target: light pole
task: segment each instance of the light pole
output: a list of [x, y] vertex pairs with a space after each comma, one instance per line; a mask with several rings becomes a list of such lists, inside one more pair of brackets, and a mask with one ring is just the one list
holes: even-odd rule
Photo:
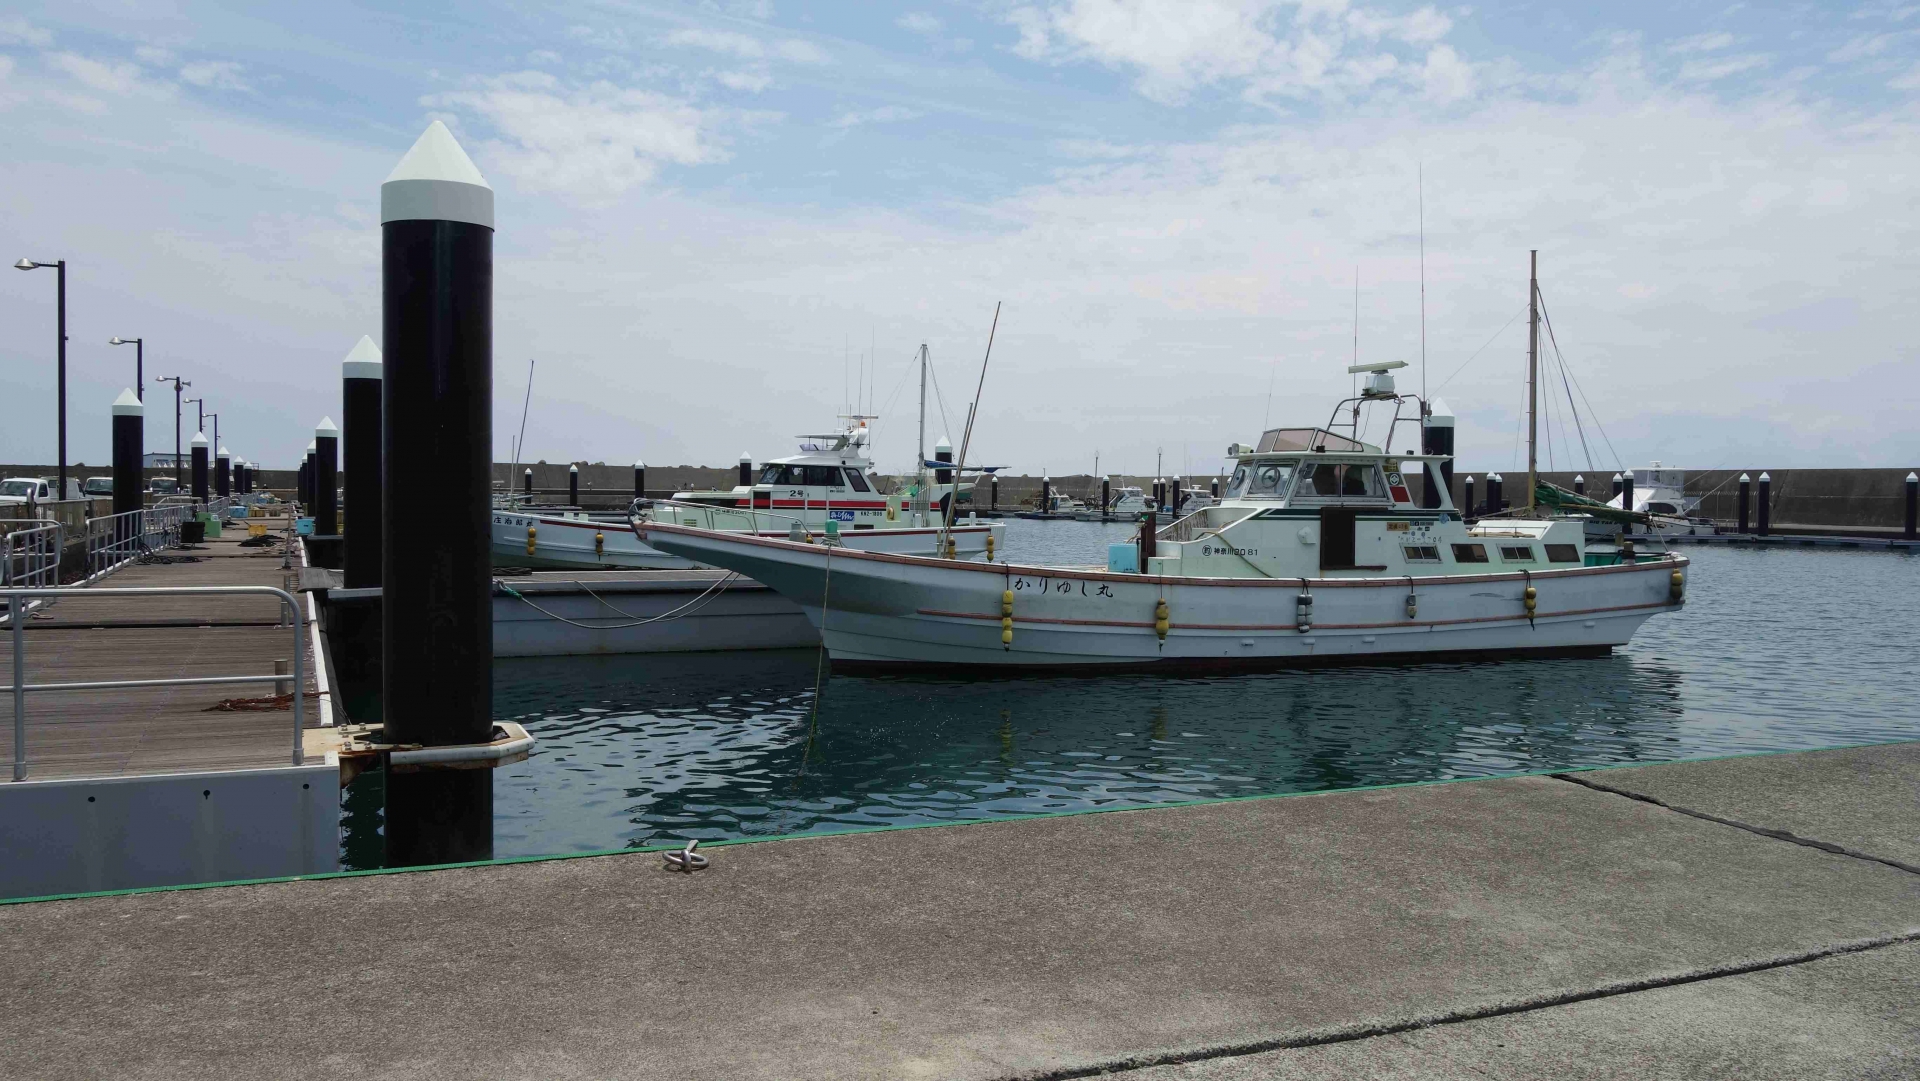
[[110, 339], [109, 344], [113, 345], [136, 344], [136, 395], [143, 403], [144, 399], [143, 366], [144, 338], [125, 339], [117, 336]]
[[174, 463], [176, 494], [183, 482], [180, 460], [181, 456], [181, 415], [182, 403], [181, 394], [184, 387], [192, 384], [179, 376], [157, 377], [157, 381], [165, 382], [170, 381], [175, 384], [176, 398], [176, 422], [175, 426], [176, 444]]
[[[218, 421], [219, 413], [205, 413], [203, 418], [209, 418], [213, 420], [214, 424], [214, 429], [212, 439], [212, 446], [216, 449], [221, 445], [219, 435], [219, 425]], [[205, 420], [203, 419], [202, 423], [204, 431]]]
[[186, 402], [190, 404], [196, 404], [197, 408], [197, 419], [196, 432], [204, 435], [205, 427], [205, 422], [204, 397], [193, 399], [187, 399]]
[[27, 270], [50, 267], [57, 268], [58, 324], [58, 473], [59, 493], [57, 499], [66, 500], [66, 350], [65, 299], [65, 261], [43, 262], [22, 258], [15, 265], [16, 269]]

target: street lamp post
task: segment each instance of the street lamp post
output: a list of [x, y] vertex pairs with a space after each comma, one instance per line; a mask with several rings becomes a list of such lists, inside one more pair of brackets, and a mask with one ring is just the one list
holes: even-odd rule
[[15, 265], [16, 269], [25, 270], [52, 267], [57, 269], [58, 341], [58, 465], [59, 500], [66, 499], [67, 476], [66, 461], [66, 362], [65, 283], [66, 262], [62, 259], [49, 263], [22, 258]]
[[170, 381], [175, 384], [176, 398], [176, 422], [175, 426], [176, 444], [174, 463], [174, 470], [177, 494], [183, 483], [181, 460], [181, 434], [182, 388], [193, 384], [179, 376], [157, 377], [157, 381], [166, 382]]
[[110, 339], [109, 344], [113, 345], [136, 344], [136, 397], [144, 402], [143, 363], [144, 339], [138, 337], [131, 339], [126, 339], [116, 336]]

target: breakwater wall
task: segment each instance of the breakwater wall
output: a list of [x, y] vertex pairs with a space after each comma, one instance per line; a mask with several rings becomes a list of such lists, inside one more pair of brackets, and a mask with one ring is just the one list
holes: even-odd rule
[[[1776, 533], [1812, 530], [1900, 531], [1904, 528], [1905, 478], [1913, 468], [1761, 468], [1687, 471], [1686, 494], [1701, 497], [1698, 513], [1731, 527], [1738, 519], [1738, 477], [1744, 472], [1752, 478], [1750, 514], [1757, 520], [1760, 474], [1770, 475], [1771, 530]], [[1475, 500], [1484, 503], [1486, 471], [1456, 467], [1452, 495], [1457, 506], [1462, 502], [1465, 477], [1475, 478]], [[1502, 471], [1504, 499], [1510, 506], [1524, 501], [1525, 473], [1522, 469]], [[1585, 473], [1587, 495], [1603, 499], [1611, 497], [1612, 470]], [[1543, 471], [1540, 478], [1570, 491], [1574, 488], [1575, 471]], [[1409, 478], [1417, 490], [1420, 481], [1417, 476]]]

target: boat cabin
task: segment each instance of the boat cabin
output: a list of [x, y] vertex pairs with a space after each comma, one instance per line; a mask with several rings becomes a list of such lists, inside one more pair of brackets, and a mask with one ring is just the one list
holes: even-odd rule
[[1159, 530], [1142, 569], [1154, 573], [1209, 577], [1329, 577], [1425, 576], [1581, 565], [1584, 561], [1584, 533], [1579, 523], [1489, 518], [1469, 527], [1441, 490], [1438, 508], [1419, 507], [1406, 478], [1412, 472], [1447, 460], [1446, 456], [1389, 454], [1386, 449], [1320, 427], [1266, 431], [1255, 446], [1233, 445], [1228, 452], [1236, 466], [1219, 503], [1196, 511]]

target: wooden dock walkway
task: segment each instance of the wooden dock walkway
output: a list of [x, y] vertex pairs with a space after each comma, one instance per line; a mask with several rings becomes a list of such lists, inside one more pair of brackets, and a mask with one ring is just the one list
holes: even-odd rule
[[[131, 587], [261, 585], [291, 590], [295, 572], [282, 569], [281, 547], [242, 548], [245, 531], [228, 529], [222, 539], [163, 554], [169, 561], [126, 566], [96, 584], [100, 597], [61, 598], [34, 612], [26, 626], [26, 672], [30, 684], [273, 673], [275, 660], [293, 661], [294, 629], [283, 622], [284, 605], [273, 597], [167, 596], [113, 598], [106, 591]], [[255, 683], [29, 693], [26, 698], [28, 779], [128, 776], [136, 774], [279, 767], [291, 763], [291, 708], [226, 712], [215, 708], [224, 700], [272, 695], [274, 684]], [[11, 777], [14, 722], [12, 696], [0, 686], [0, 778]], [[299, 636], [306, 681], [306, 724], [311, 729], [321, 724], [310, 635]], [[11, 684], [13, 669], [8, 632], [0, 630], [0, 684]]]

